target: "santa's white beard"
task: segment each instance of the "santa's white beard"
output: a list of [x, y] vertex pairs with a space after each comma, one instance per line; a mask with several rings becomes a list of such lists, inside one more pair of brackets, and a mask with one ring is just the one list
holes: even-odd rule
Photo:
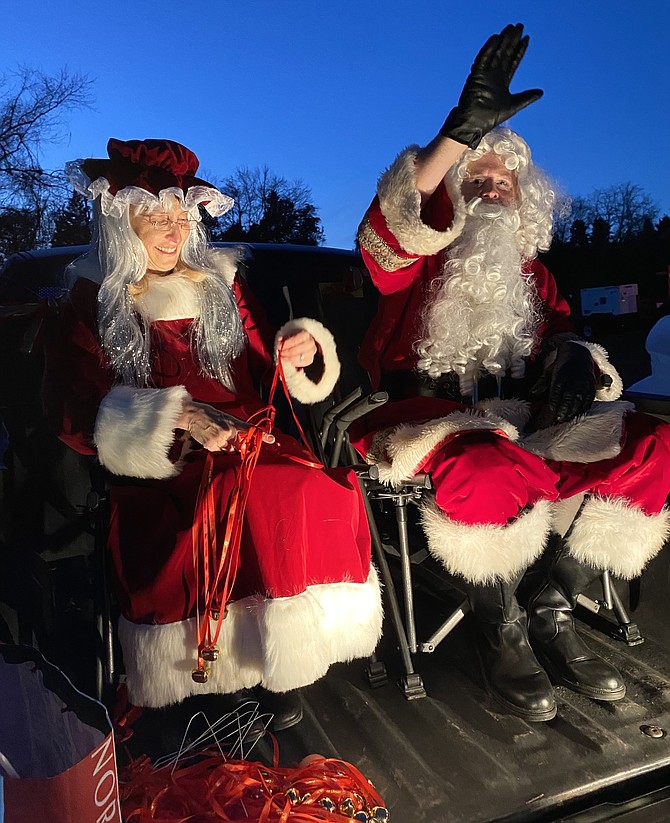
[[509, 369], [513, 377], [523, 377], [525, 370], [525, 360], [532, 351], [534, 334], [538, 321], [537, 299], [533, 283], [521, 273], [522, 258], [515, 239], [515, 233], [519, 226], [519, 215], [514, 207], [474, 201], [468, 207], [468, 216], [462, 234], [448, 252], [442, 276], [434, 282], [424, 316], [424, 338], [416, 345], [419, 356], [418, 368], [434, 378], [452, 371], [459, 375], [460, 388], [462, 395], [471, 395], [476, 377], [484, 371], [500, 377]]

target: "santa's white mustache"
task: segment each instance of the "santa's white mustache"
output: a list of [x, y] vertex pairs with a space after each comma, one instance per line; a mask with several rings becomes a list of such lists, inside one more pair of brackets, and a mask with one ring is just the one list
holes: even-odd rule
[[476, 197], [466, 204], [465, 210], [468, 217], [480, 218], [484, 224], [505, 228], [511, 231], [516, 231], [520, 225], [520, 215], [517, 207], [513, 205], [502, 205], [502, 203], [485, 201], [480, 197]]

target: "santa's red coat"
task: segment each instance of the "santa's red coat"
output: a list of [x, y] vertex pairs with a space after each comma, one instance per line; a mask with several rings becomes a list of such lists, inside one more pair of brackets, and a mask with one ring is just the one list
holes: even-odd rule
[[[594, 405], [587, 418], [529, 433], [526, 428], [531, 409], [519, 399], [485, 401], [474, 408], [424, 395], [389, 403], [356, 424], [351, 434], [355, 446], [369, 459], [379, 462], [381, 478], [397, 484], [421, 470], [430, 474], [435, 488], [434, 501], [424, 508], [424, 525], [431, 550], [453, 572], [480, 582], [515, 574], [527, 566], [542, 550], [557, 513], [584, 492], [588, 497], [570, 537], [572, 552], [582, 560], [630, 578], [661, 548], [670, 531], [670, 518], [665, 506], [670, 487], [670, 425], [632, 411], [632, 405], [618, 400], [623, 385], [602, 347], [581, 341], [591, 352], [597, 371], [612, 378], [599, 387]], [[417, 366], [416, 342], [422, 338], [421, 322], [430, 285], [443, 271], [446, 251], [459, 233], [447, 189], [443, 182], [422, 209], [414, 180], [414, 149], [409, 149], [382, 175], [378, 192], [358, 229], [361, 251], [379, 295], [378, 309], [360, 349], [359, 359], [376, 388], [385, 374], [412, 371]], [[553, 275], [536, 258], [525, 263], [519, 275], [532, 279], [541, 305], [541, 319], [535, 331], [533, 359], [537, 359], [544, 341], [556, 335], [574, 334], [566, 301], [559, 295]]]

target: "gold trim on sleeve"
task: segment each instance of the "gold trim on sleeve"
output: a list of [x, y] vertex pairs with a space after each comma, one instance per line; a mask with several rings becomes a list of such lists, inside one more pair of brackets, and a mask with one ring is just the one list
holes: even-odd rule
[[384, 241], [372, 226], [367, 215], [359, 227], [358, 234], [359, 245], [371, 255], [381, 268], [388, 272], [393, 272], [408, 266], [421, 258], [413, 257], [409, 258], [400, 256]]

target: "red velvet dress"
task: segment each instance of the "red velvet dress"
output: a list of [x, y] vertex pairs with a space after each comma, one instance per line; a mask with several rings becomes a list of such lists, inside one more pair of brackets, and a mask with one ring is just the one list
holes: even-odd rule
[[[369, 531], [355, 474], [345, 469], [321, 470], [292, 461], [289, 456], [308, 457], [301, 444], [278, 430], [275, 444], [264, 444], [252, 478], [242, 535], [240, 567], [220, 638], [221, 660], [213, 663], [208, 684], [194, 684], [190, 676], [195, 660], [196, 607], [203, 596], [195, 584], [191, 527], [207, 451], [197, 448], [184, 456], [177, 475], [166, 479], [117, 480], [112, 484], [109, 544], [115, 566], [122, 621], [120, 630], [131, 701], [143, 705], [161, 706], [202, 690], [228, 692], [260, 683], [279, 692], [313, 682], [334, 662], [370, 654], [376, 646], [381, 626], [379, 587], [371, 564]], [[92, 434], [101, 403], [115, 382], [99, 343], [95, 319], [96, 285], [79, 279], [48, 347], [45, 397], [47, 410], [63, 441], [84, 454], [95, 453]], [[233, 289], [249, 344], [233, 364], [234, 392], [202, 373], [191, 343], [191, 319], [156, 321], [151, 324], [151, 377], [156, 390], [184, 387], [191, 397], [245, 420], [264, 406], [254, 386], [273, 368], [268, 349], [273, 343], [254, 299], [236, 280]], [[215, 453], [213, 481], [220, 533], [225, 528], [230, 492], [241, 460], [237, 454]], [[171, 459], [176, 459], [179, 443], [176, 437]]]

